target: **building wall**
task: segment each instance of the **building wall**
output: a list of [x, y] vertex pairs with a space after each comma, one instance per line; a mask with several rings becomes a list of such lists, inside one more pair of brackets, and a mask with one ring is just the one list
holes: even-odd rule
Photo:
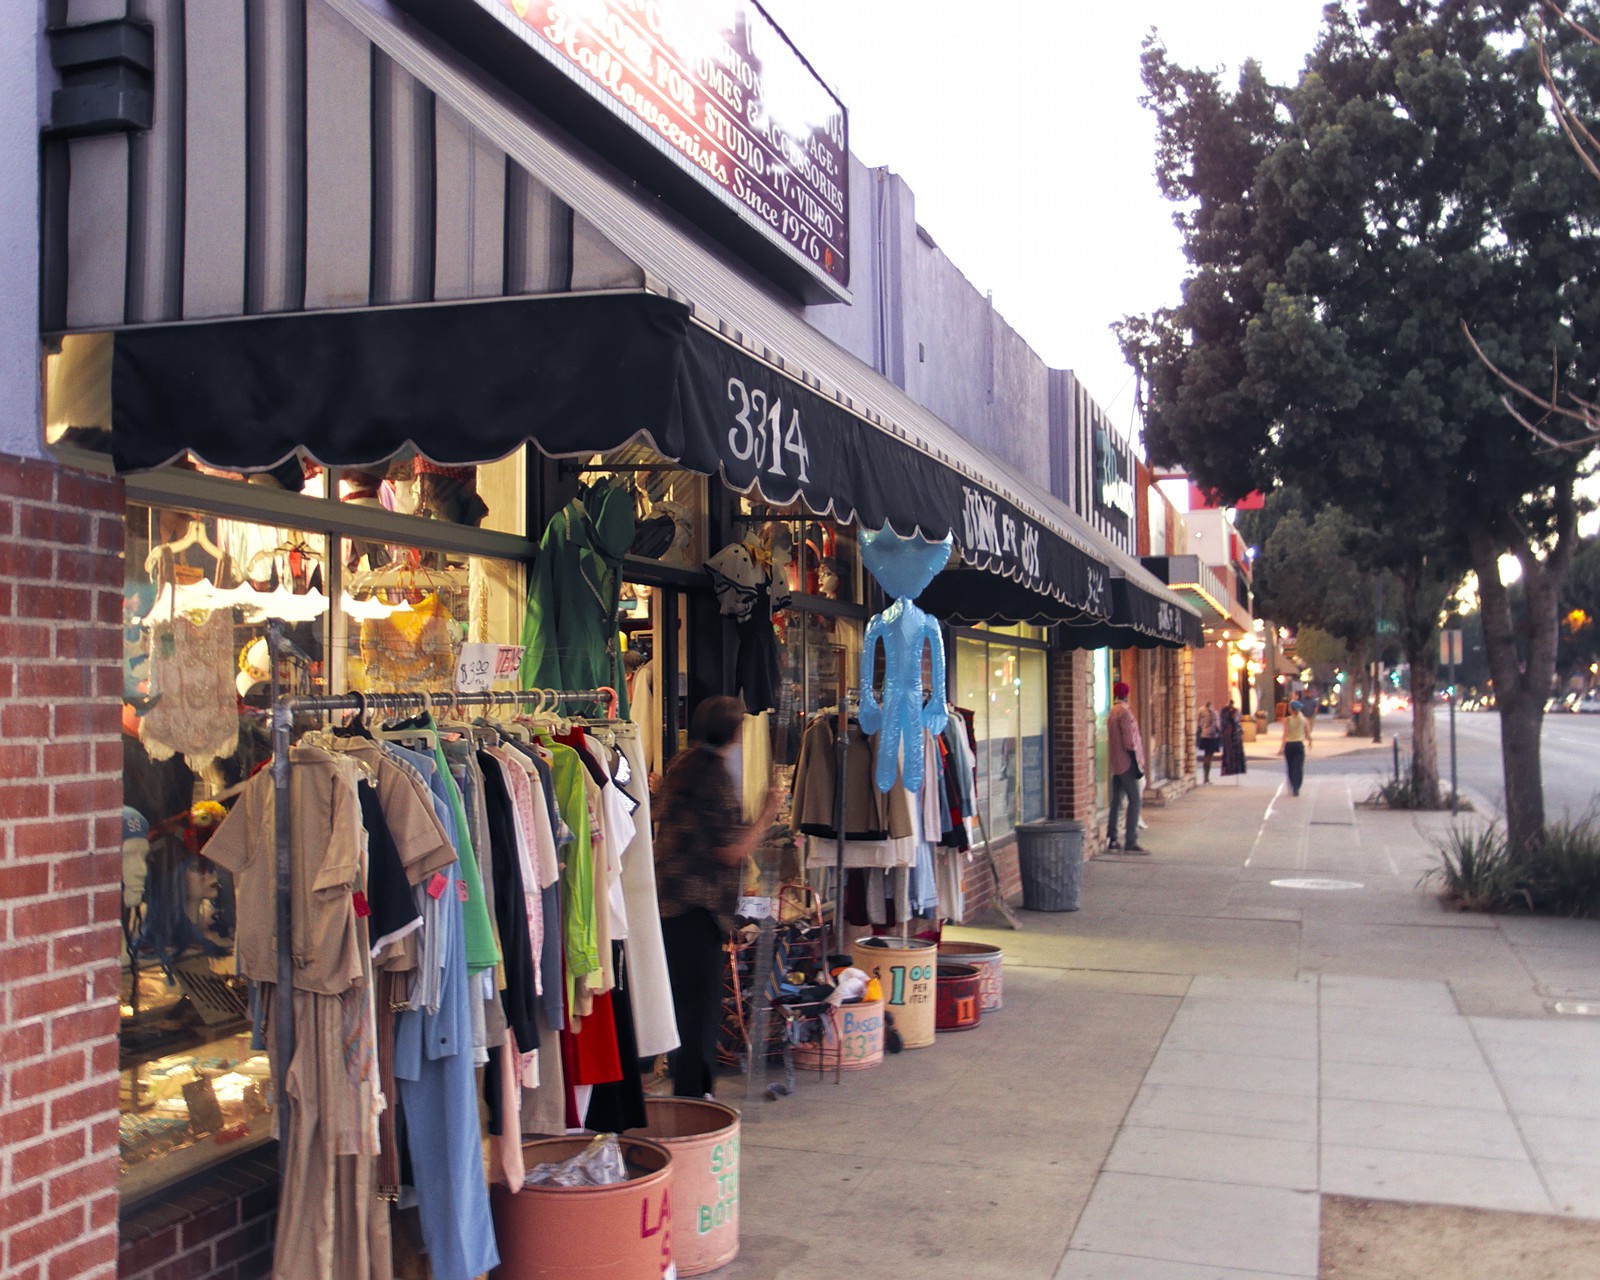
[[8, 300], [0, 310], [0, 453], [22, 458], [41, 457], [39, 351], [36, 309], [25, 301], [38, 297], [38, 148], [40, 63], [45, 54], [38, 33], [43, 27], [43, 0], [12, 0], [0, 6], [0, 296]]
[[108, 1279], [115, 1274], [118, 1209], [118, 1021], [122, 768], [120, 732], [123, 500], [121, 483], [32, 459], [0, 454], [0, 767], [0, 974], [0, 1234], [0, 1273], [12, 1280]]
[[1230, 700], [1237, 701], [1237, 692], [1230, 687], [1229, 681], [1227, 649], [1218, 647], [1218, 642], [1214, 640], [1194, 653], [1193, 662], [1194, 703], [1198, 706], [1209, 700], [1219, 710], [1227, 705]]
[[1082, 822], [1085, 828], [1086, 849], [1093, 853], [1104, 843], [1097, 819], [1101, 803], [1095, 784], [1095, 719], [1093, 705], [1093, 674], [1091, 650], [1063, 650], [1050, 653], [1049, 668], [1052, 747], [1051, 762], [1055, 818]]
[[851, 236], [853, 306], [818, 305], [805, 308], [806, 321], [894, 383], [970, 441], [1028, 474], [1044, 477], [1051, 463], [1048, 424], [1049, 370], [1022, 337], [995, 311], [991, 299], [973, 286], [915, 218], [915, 196], [903, 180], [884, 168], [870, 170], [852, 161]]
[[179, 1189], [123, 1218], [116, 1271], [119, 1280], [257, 1280], [270, 1274], [279, 1190], [274, 1148], [263, 1148], [208, 1173], [200, 1185]]

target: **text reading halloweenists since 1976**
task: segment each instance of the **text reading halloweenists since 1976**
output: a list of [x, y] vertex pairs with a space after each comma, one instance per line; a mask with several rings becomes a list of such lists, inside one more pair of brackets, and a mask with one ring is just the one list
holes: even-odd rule
[[546, 57], [576, 70], [593, 93], [621, 110], [642, 133], [660, 140], [797, 256], [840, 284], [848, 283], [847, 146], [845, 110], [754, 4], [737, 0], [497, 0], [518, 21], [513, 28]]

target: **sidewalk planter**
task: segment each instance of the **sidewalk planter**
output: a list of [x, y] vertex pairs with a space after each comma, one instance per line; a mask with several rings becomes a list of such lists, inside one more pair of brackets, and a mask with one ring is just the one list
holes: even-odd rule
[[981, 1022], [981, 976], [974, 965], [941, 962], [937, 969], [936, 1027], [938, 1031], [958, 1031], [976, 1028]]
[[1016, 829], [1024, 909], [1053, 912], [1077, 911], [1079, 905], [1084, 849], [1084, 830], [1079, 822], [1046, 820], [1021, 824]]
[[[672, 1153], [658, 1142], [622, 1137], [623, 1158], [638, 1175], [621, 1184], [593, 1187], [534, 1186], [514, 1193], [500, 1184], [491, 1187], [491, 1207], [502, 1264], [491, 1273], [491, 1280], [659, 1280], [673, 1271]], [[538, 1139], [523, 1145], [526, 1166], [564, 1161], [585, 1151], [592, 1137]]]
[[855, 965], [880, 981], [883, 990], [886, 1008], [893, 1015], [905, 1049], [927, 1047], [935, 1041], [935, 1004], [938, 949], [936, 943], [913, 939], [903, 941], [895, 938], [865, 937], [857, 940], [852, 947]]
[[673, 1251], [678, 1276], [697, 1276], [731, 1263], [739, 1252], [739, 1178], [740, 1114], [732, 1108], [714, 1101], [671, 1097], [647, 1097], [646, 1102], [648, 1125], [637, 1133], [668, 1148], [673, 1158], [673, 1191], [678, 1214]]
[[844, 1071], [860, 1070], [882, 1065], [885, 1023], [883, 1001], [877, 1000], [840, 1005], [831, 1016], [822, 1018], [822, 1039], [795, 1046], [792, 1058], [797, 1069], [807, 1070], [830, 1069], [836, 1064]]
[[981, 986], [980, 1011], [985, 1015], [1003, 1008], [1003, 950], [984, 943], [944, 940], [940, 943], [940, 959], [973, 966], [978, 970]]

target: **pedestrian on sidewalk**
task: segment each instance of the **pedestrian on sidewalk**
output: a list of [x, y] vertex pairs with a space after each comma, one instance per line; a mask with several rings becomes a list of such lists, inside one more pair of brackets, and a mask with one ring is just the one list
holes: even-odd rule
[[753, 825], [743, 824], [743, 807], [728, 767], [729, 759], [738, 759], [745, 716], [743, 701], [720, 695], [700, 702], [690, 718], [688, 749], [677, 753], [662, 780], [656, 814], [655, 867], [664, 946], [681, 1047], [668, 1055], [677, 1097], [710, 1098], [713, 1094], [727, 957], [724, 947], [740, 897], [745, 863], [777, 812], [781, 796], [770, 789], [763, 812]]
[[1241, 716], [1236, 704], [1231, 700], [1220, 713], [1221, 731], [1221, 772], [1224, 777], [1241, 775], [1246, 772], [1246, 763]]
[[1202, 758], [1203, 784], [1209, 784], [1213, 761], [1221, 749], [1221, 721], [1212, 701], [1206, 701], [1199, 714], [1197, 725], [1197, 748]]
[[1138, 844], [1137, 835], [1142, 804], [1142, 779], [1144, 774], [1145, 758], [1137, 721], [1127, 701], [1130, 689], [1126, 682], [1118, 681], [1113, 688], [1114, 701], [1108, 721], [1110, 784], [1110, 813], [1108, 825], [1108, 849], [1118, 850], [1117, 828], [1123, 798], [1127, 801], [1125, 836], [1121, 846], [1123, 852], [1141, 854], [1147, 852]]
[[1293, 795], [1298, 796], [1303, 785], [1305, 756], [1311, 745], [1311, 727], [1300, 700], [1290, 702], [1288, 715], [1284, 722], [1283, 736], [1280, 742], [1279, 753], [1285, 760], [1288, 781]]

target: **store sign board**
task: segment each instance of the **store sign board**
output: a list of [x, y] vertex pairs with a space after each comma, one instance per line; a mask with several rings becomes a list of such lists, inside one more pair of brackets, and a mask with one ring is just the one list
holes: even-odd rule
[[475, 0], [515, 34], [801, 264], [840, 287], [848, 285], [847, 112], [754, 0]]
[[1093, 438], [1096, 482], [1095, 495], [1097, 505], [1105, 512], [1113, 512], [1131, 518], [1136, 513], [1136, 493], [1127, 473], [1131, 473], [1131, 456], [1125, 460], [1108, 430], [1096, 426]]

